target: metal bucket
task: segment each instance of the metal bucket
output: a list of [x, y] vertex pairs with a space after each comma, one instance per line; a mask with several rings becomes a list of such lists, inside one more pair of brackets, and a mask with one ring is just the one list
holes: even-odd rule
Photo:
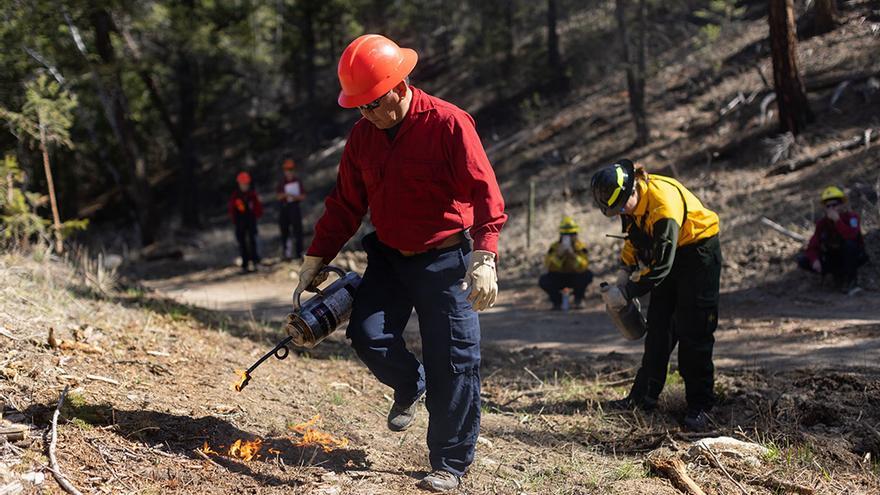
[[299, 347], [312, 348], [326, 338], [350, 317], [356, 291], [361, 281], [361, 277], [355, 272], [346, 272], [336, 267], [328, 266], [323, 268], [321, 272], [329, 271], [338, 275], [339, 279], [304, 303], [300, 304], [300, 310], [288, 315], [285, 330], [292, 338], [292, 342]]

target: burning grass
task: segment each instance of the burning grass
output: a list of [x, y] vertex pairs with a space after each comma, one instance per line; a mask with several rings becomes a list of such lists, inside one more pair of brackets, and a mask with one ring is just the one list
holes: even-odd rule
[[[205, 454], [214, 455], [218, 456], [223, 455], [231, 458], [238, 459], [248, 462], [255, 459], [261, 459], [259, 453], [263, 445], [263, 441], [260, 437], [254, 440], [246, 440], [238, 439], [222, 453], [215, 450], [210, 447], [206, 440], [200, 450]], [[222, 450], [223, 446], [217, 447]]]
[[293, 443], [298, 447], [319, 446], [323, 448], [324, 452], [328, 453], [338, 448], [345, 448], [349, 442], [347, 438], [342, 437], [338, 437], [320, 430], [316, 426], [321, 422], [321, 417], [319, 413], [310, 420], [290, 427], [291, 430], [302, 435], [300, 440]]

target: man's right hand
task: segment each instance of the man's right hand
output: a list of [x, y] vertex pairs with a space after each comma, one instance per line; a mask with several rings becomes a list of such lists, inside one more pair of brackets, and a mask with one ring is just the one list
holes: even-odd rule
[[822, 273], [822, 266], [821, 261], [817, 259], [818, 260], [813, 261], [812, 264], [812, 270], [818, 273]]
[[302, 292], [307, 291], [314, 291], [316, 287], [325, 281], [328, 275], [326, 272], [320, 273], [325, 264], [322, 257], [306, 255], [300, 268], [299, 275], [299, 281], [293, 295], [293, 302], [296, 312], [301, 309], [299, 300]]

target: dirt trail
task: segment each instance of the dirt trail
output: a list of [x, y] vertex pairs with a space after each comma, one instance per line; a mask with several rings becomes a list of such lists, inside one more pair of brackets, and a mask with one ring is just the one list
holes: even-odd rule
[[[880, 294], [868, 290], [851, 297], [813, 286], [812, 291], [778, 295], [767, 288], [759, 288], [723, 293], [719, 328], [716, 334], [716, 366], [727, 369], [742, 368], [775, 370], [805, 368], [880, 367], [880, 310]], [[527, 280], [501, 287], [501, 299], [498, 306], [481, 314], [483, 343], [514, 351], [534, 347], [572, 355], [596, 357], [616, 353], [639, 358], [643, 343], [624, 341], [611, 325], [596, 294], [591, 294], [584, 309], [565, 313], [548, 311], [543, 295], [537, 287], [530, 287]], [[147, 286], [179, 301], [223, 312], [236, 317], [252, 317], [259, 321], [280, 322], [290, 310], [290, 296], [296, 283], [288, 274], [295, 267], [278, 264], [257, 273], [241, 275], [235, 267], [212, 269], [148, 281]], [[417, 319], [412, 315], [407, 331], [413, 336], [418, 332]]]

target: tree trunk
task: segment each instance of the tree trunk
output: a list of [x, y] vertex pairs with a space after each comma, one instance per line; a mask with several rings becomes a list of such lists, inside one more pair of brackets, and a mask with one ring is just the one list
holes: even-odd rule
[[815, 0], [813, 34], [823, 34], [834, 30], [838, 24], [838, 12], [836, 4], [836, 0]]
[[557, 29], [557, 0], [548, 0], [547, 5], [547, 28], [548, 62], [551, 69], [555, 71], [562, 71], [562, 66], [559, 45], [559, 39]]
[[[180, 209], [183, 227], [197, 229], [201, 226], [199, 209], [198, 172], [201, 165], [193, 135], [197, 119], [199, 87], [198, 74], [189, 52], [190, 47], [186, 44], [178, 48], [178, 58], [175, 70], [179, 102], [179, 115], [175, 141], [178, 145], [180, 173], [178, 181]], [[188, 33], [194, 32], [195, 6], [193, 0], [183, 0], [183, 4], [186, 8], [182, 27]]]
[[[95, 32], [95, 41], [97, 50], [102, 62], [103, 70], [108, 76], [109, 83], [105, 84], [96, 70], [92, 73], [105, 96], [102, 100], [110, 125], [119, 142], [125, 161], [128, 166], [128, 183], [127, 191], [135, 206], [142, 245], [148, 245], [154, 243], [158, 227], [157, 209], [153, 199], [146, 167], [146, 161], [140, 150], [135, 138], [134, 126], [130, 119], [127, 100], [122, 90], [121, 77], [117, 66], [110, 36], [112, 20], [107, 10], [100, 9], [92, 12], [91, 18]], [[88, 55], [81, 50], [87, 59]]]
[[639, 0], [638, 7], [639, 31], [636, 48], [635, 61], [630, 49], [630, 42], [627, 28], [626, 11], [627, 7], [626, 0], [616, 0], [615, 10], [624, 63], [626, 68], [626, 75], [630, 109], [635, 129], [635, 144], [642, 147], [649, 142], [649, 134], [645, 106], [645, 28], [645, 0]]
[[790, 132], [794, 135], [798, 135], [813, 118], [806, 95], [803, 81], [798, 70], [796, 53], [797, 43], [794, 12], [792, 0], [769, 0], [769, 21], [775, 91], [777, 96], [776, 100], [778, 105], [780, 126], [781, 132]]
[[504, 45], [505, 57], [502, 69], [502, 73], [505, 80], [509, 81], [513, 74], [513, 69], [515, 60], [514, 55], [514, 31], [513, 20], [514, 4], [515, 0], [504, 0]]
[[63, 242], [62, 238], [60, 216], [57, 203], [53, 178], [51, 170], [48, 151], [46, 145], [46, 135], [42, 117], [39, 118], [40, 138], [40, 148], [42, 153], [44, 169], [47, 181], [51, 208], [53, 217], [53, 227], [55, 243], [55, 253], [60, 255], [63, 251]]
[[179, 143], [178, 151], [181, 174], [178, 181], [180, 204], [183, 225], [188, 228], [195, 229], [201, 227], [199, 206], [198, 173], [200, 162], [193, 136], [193, 131], [196, 124], [196, 118], [198, 94], [196, 75], [193, 74], [191, 61], [187, 53], [180, 53], [176, 71], [180, 110], [177, 129], [178, 136], [175, 141]]

